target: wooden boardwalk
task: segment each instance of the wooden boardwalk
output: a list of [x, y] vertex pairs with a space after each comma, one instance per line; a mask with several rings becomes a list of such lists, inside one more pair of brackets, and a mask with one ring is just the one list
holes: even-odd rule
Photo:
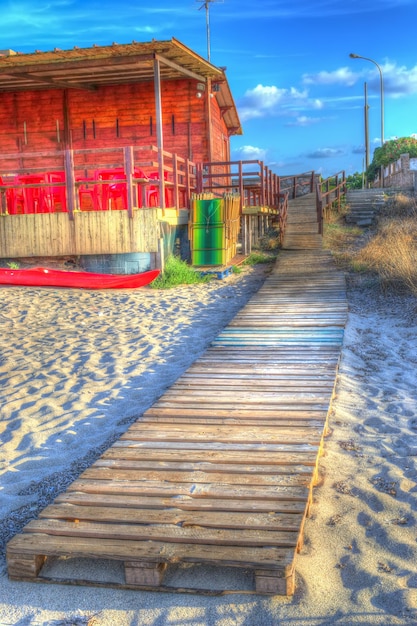
[[123, 561], [125, 580], [116, 586], [131, 588], [186, 591], [164, 583], [164, 573], [169, 564], [230, 566], [252, 571], [256, 593], [290, 594], [294, 592], [296, 551], [302, 547], [304, 523], [309, 510], [337, 369], [347, 312], [344, 278], [337, 272], [328, 253], [321, 250], [321, 239], [308, 219], [315, 215], [313, 202], [291, 212], [283, 252], [265, 284], [215, 340], [210, 347], [138, 421], [35, 520], [7, 544], [8, 574], [13, 579], [51, 582], [51, 578], [42, 574], [43, 563], [53, 557], [107, 559]]

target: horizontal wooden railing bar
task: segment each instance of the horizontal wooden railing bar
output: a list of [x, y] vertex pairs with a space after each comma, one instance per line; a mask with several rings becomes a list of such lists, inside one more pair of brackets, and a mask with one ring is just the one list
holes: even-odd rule
[[345, 197], [347, 188], [345, 171], [342, 171], [330, 176], [324, 180], [317, 182], [316, 189], [316, 196], [317, 218], [319, 225], [319, 232], [323, 234], [323, 222], [327, 217], [331, 208], [335, 208], [339, 211], [344, 197]]
[[[7, 215], [12, 192], [19, 193], [23, 199], [25, 190], [42, 190], [46, 193], [52, 188], [65, 189], [65, 208], [71, 221], [75, 210], [82, 210], [78, 191], [83, 184], [88, 184], [91, 190], [102, 188], [110, 184], [126, 185], [126, 207], [131, 218], [134, 206], [138, 206], [138, 187], [147, 184], [157, 191], [158, 204], [164, 210], [169, 203], [178, 210], [182, 207], [188, 209], [190, 196], [196, 189], [196, 165], [191, 161], [164, 150], [159, 158], [157, 146], [130, 146], [96, 149], [58, 150], [54, 152], [35, 152], [3, 153], [0, 157], [0, 180], [1, 212]], [[24, 182], [17, 180], [19, 176], [46, 175], [52, 172], [62, 172], [63, 181], [45, 182]], [[114, 170], [125, 172], [125, 177], [115, 174], [113, 184], [107, 180], [99, 180], [96, 174], [100, 170]], [[149, 206], [143, 193], [139, 206]], [[135, 176], [136, 170], [143, 171], [143, 176]], [[40, 167], [39, 160], [44, 160], [44, 164]], [[54, 212], [53, 206], [46, 212]], [[168, 198], [166, 191], [170, 190]], [[24, 210], [29, 213], [34, 211]]]

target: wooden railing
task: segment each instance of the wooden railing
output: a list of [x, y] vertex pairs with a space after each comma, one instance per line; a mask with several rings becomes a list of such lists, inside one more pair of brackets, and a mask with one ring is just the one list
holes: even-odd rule
[[[156, 146], [126, 146], [117, 148], [68, 150], [44, 153], [40, 152], [7, 154], [0, 155], [0, 213], [16, 212], [16, 195], [20, 197], [18, 212], [38, 212], [39, 203], [30, 207], [26, 206], [30, 190], [38, 190], [38, 196], [47, 198], [40, 212], [68, 212], [69, 218], [73, 219], [74, 211], [91, 209], [83, 205], [81, 197], [89, 195], [93, 200], [97, 196], [103, 197], [102, 190], [111, 186], [123, 186], [123, 202], [121, 208], [126, 209], [131, 217], [135, 206], [148, 207], [150, 198], [157, 198], [158, 204], [154, 202], [151, 206], [183, 208], [188, 208], [190, 195], [197, 189], [196, 167], [194, 163], [164, 150], [161, 155]], [[111, 170], [120, 173], [113, 178], [103, 179], [97, 173], [104, 170], [111, 176]], [[23, 177], [37, 176], [38, 182], [22, 183]], [[53, 193], [58, 194], [63, 190], [59, 206], [54, 203]], [[100, 203], [101, 210], [112, 208], [110, 202]], [[51, 172], [57, 175], [53, 183], [49, 180]]]
[[330, 210], [335, 208], [339, 212], [342, 201], [346, 193], [346, 177], [344, 171], [340, 171], [324, 180], [317, 182], [316, 187], [316, 196], [317, 218], [319, 225], [319, 233], [323, 235], [323, 221], [328, 217]]
[[197, 175], [199, 192], [210, 192], [220, 195], [226, 192], [237, 192], [241, 198], [241, 207], [250, 206], [268, 206], [272, 208], [277, 208], [279, 204], [279, 197], [281, 193], [287, 193], [289, 199], [314, 191], [315, 172], [310, 172], [288, 176], [279, 176], [260, 160], [244, 160], [242, 161], [204, 162], [198, 165]]
[[288, 207], [288, 200], [314, 191], [315, 175], [314, 171], [289, 176], [279, 176], [273, 172], [261, 160], [246, 160], [242, 161], [205, 162], [197, 167], [197, 186], [200, 193], [209, 192], [220, 196], [226, 192], [234, 192], [240, 195], [241, 213], [247, 207], [263, 207], [273, 209], [278, 215], [281, 243], [284, 238]]
[[288, 191], [288, 197], [290, 200], [308, 193], [313, 193], [316, 176], [315, 171], [306, 172], [306, 173], [284, 176], [279, 177], [279, 181], [280, 191]]
[[287, 222], [288, 208], [289, 192], [283, 192], [279, 194], [279, 236], [280, 244], [283, 244]]

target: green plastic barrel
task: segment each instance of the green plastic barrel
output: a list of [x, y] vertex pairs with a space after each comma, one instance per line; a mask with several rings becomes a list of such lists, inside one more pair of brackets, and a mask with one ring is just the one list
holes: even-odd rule
[[196, 200], [193, 204], [193, 222], [196, 224], [209, 225], [225, 221], [224, 220], [224, 201], [220, 198], [205, 200]]
[[192, 265], [220, 265], [224, 263], [225, 255], [225, 246], [224, 239], [225, 229], [224, 224], [219, 224], [210, 226], [206, 226], [195, 224], [192, 228], [192, 239], [191, 243], [192, 251]]

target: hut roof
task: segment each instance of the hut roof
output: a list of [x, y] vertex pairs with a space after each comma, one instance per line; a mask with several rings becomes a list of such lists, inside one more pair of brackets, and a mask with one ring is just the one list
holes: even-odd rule
[[96, 90], [99, 86], [154, 81], [154, 61], [159, 59], [161, 80], [174, 80], [187, 77], [202, 83], [209, 79], [219, 86], [216, 96], [223, 112], [225, 123], [232, 134], [241, 134], [242, 130], [236, 107], [227, 80], [224, 69], [215, 66], [174, 38], [167, 41], [136, 42], [84, 48], [75, 47], [69, 50], [37, 51], [33, 53], [17, 53], [11, 50], [0, 50], [0, 92], [55, 88], [60, 89], [77, 89]]

